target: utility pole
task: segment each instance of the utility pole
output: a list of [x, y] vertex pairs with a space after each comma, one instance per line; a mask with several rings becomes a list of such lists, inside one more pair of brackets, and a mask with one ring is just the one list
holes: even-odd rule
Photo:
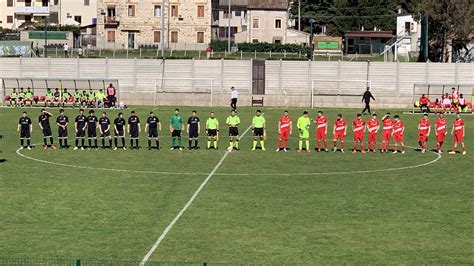
[[47, 48], [48, 38], [47, 36], [48, 32], [49, 16], [46, 16], [45, 19], [45, 39], [44, 52], [44, 56], [46, 59], [48, 55], [47, 54]]
[[301, 0], [299, 0], [298, 5], [298, 31], [301, 31]]
[[228, 53], [232, 52], [231, 51], [231, 0], [228, 0]]
[[165, 44], [164, 40], [165, 30], [165, 0], [162, 1], [161, 10], [161, 32], [160, 36], [161, 50], [161, 55], [163, 59], [165, 55]]

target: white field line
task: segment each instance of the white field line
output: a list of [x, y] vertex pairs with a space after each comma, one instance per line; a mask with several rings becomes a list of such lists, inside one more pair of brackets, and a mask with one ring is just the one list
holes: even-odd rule
[[[230, 153], [226, 151], [221, 159], [218, 163], [199, 187], [194, 193], [190, 199], [186, 204], [171, 222], [165, 229], [163, 232], [147, 253], [140, 264], [142, 266], [148, 261], [152, 254], [153, 254], [160, 244], [178, 221], [188, 208], [191, 206], [195, 199], [206, 185], [222, 164]], [[250, 125], [240, 137], [244, 137], [251, 128]]]

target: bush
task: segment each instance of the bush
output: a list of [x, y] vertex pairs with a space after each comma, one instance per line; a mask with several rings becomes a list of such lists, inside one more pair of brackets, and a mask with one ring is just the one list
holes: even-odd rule
[[239, 51], [248, 52], [270, 52], [270, 51], [278, 53], [288, 52], [289, 53], [306, 53], [307, 51], [307, 47], [303, 45], [297, 44], [288, 44], [268, 43], [242, 43], [238, 44]]
[[213, 51], [218, 52], [223, 52], [227, 50], [228, 45], [228, 41], [226, 40], [211, 40], [211, 41], [210, 45], [213, 50]]

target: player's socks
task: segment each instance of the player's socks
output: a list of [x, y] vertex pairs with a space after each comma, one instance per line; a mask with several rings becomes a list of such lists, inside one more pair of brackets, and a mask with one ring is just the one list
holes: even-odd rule
[[156, 140], [156, 148], [159, 149], [160, 148], [159, 141], [160, 140]]
[[94, 139], [94, 147], [97, 148], [98, 148], [98, 144], [97, 139]]
[[194, 148], [197, 148], [198, 146], [198, 139], [195, 139], [195, 143]]
[[20, 139], [21, 148], [22, 147], [24, 146], [24, 139]]
[[238, 139], [236, 140], [235, 141], [234, 147], [237, 149], [239, 149], [239, 140]]
[[112, 148], [112, 140], [113, 139], [109, 138], [109, 148]]
[[218, 147], [217, 139], [216, 141], [215, 139], [213, 143], [214, 149], [217, 149]]
[[139, 139], [136, 139], [136, 147], [138, 150], [140, 146], [139, 145]]
[[334, 141], [334, 148], [337, 148], [337, 141]]
[[81, 143], [82, 145], [80, 146], [84, 147], [85, 145], [85, 139], [83, 139], [85, 138], [81, 139]]
[[285, 139], [284, 142], [284, 149], [287, 149], [288, 139]]
[[[118, 142], [116, 137], [115, 139], [114, 137], [114, 144], [116, 148], [118, 143], [116, 142]], [[76, 146], [77, 146], [77, 145], [76, 144]]]
[[298, 144], [299, 150], [302, 150], [303, 141], [301, 140], [300, 139]]
[[310, 149], [310, 144], [308, 140], [306, 141], [305, 142], [306, 149], [309, 153]]
[[63, 141], [60, 137], [59, 142], [60, 148], [63, 148]]
[[174, 136], [171, 141], [171, 146], [174, 147], [175, 147], [176, 139]]
[[53, 137], [50, 137], [50, 142], [52, 146], [54, 144], [54, 140]]
[[79, 141], [78, 139], [75, 139], [75, 146], [78, 147]]
[[92, 145], [92, 139], [89, 138], [88, 141], [88, 143], [89, 149]]
[[179, 137], [177, 138], [178, 146], [179, 147], [181, 147], [181, 137]]
[[45, 138], [43, 138], [44, 142], [44, 145], [47, 146], [47, 139]]
[[192, 147], [192, 140], [189, 140], [189, 149], [193, 148]]
[[326, 148], [327, 150], [328, 144], [326, 140], [325, 139], [323, 142], [325, 150]]
[[102, 145], [102, 148], [105, 148], [105, 140], [103, 137], [101, 141]]
[[344, 149], [344, 146], [345, 142], [343, 141], [341, 141], [341, 149]]
[[282, 140], [280, 139], [278, 139], [277, 146], [279, 150], [281, 148], [281, 144]]
[[27, 146], [30, 147], [31, 147], [30, 143], [30, 139], [27, 139]]
[[125, 146], [125, 138], [122, 138], [122, 148], [126, 147]]
[[251, 149], [255, 150], [257, 145], [257, 140], [254, 140], [253, 143], [253, 148]]
[[210, 149], [211, 143], [211, 142], [209, 139], [207, 142], [207, 148]]
[[437, 150], [440, 151], [441, 150], [441, 146], [440, 143], [437, 143]]
[[148, 142], [148, 147], [151, 148], [151, 139], [149, 139]]

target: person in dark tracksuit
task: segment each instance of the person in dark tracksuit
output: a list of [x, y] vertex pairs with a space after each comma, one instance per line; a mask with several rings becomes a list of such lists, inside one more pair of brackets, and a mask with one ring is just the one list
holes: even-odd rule
[[364, 94], [361, 101], [365, 103], [365, 107], [362, 112], [362, 114], [365, 114], [365, 111], [368, 111], [369, 114], [371, 114], [370, 106], [370, 102], [372, 98], [375, 102], [375, 99], [370, 91], [370, 89], [368, 86], [367, 89]]

